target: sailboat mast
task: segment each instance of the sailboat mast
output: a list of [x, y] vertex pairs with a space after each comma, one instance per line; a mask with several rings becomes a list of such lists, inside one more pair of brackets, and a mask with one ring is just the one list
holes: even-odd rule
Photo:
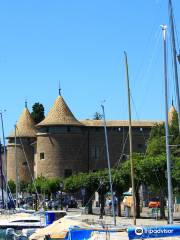
[[[7, 165], [7, 159], [5, 141], [4, 127], [3, 120], [3, 112], [0, 112], [1, 120], [2, 131], [3, 137], [3, 143], [4, 147], [3, 145], [4, 151], [4, 166], [5, 166], [6, 163]], [[6, 168], [6, 173], [5, 173], [2, 171], [2, 174], [5, 176], [3, 176], [5, 180], [5, 190], [6, 194], [5, 201], [5, 206], [7, 210], [8, 208], [7, 204], [8, 196], [8, 189], [7, 174], [7, 167], [4, 167], [4, 168], [5, 170]], [[2, 169], [3, 171], [3, 162], [2, 163]], [[5, 113], [5, 110], [4, 111]]]
[[2, 206], [4, 209], [4, 193], [3, 178], [3, 166], [2, 161], [1, 146], [1, 141], [0, 144], [0, 167], [1, 181], [1, 190], [2, 202]]
[[135, 189], [134, 172], [134, 166], [132, 154], [133, 153], [132, 140], [132, 132], [131, 115], [131, 109], [130, 94], [129, 77], [128, 64], [127, 55], [125, 51], [124, 53], [125, 57], [126, 73], [127, 86], [128, 98], [128, 104], [129, 120], [129, 141], [130, 155], [131, 171], [131, 179], [132, 187], [133, 203], [133, 224], [136, 225], [136, 206]]
[[176, 51], [175, 34], [174, 28], [173, 11], [172, 2], [173, 1], [169, 0], [169, 16], [170, 22], [171, 34], [171, 38], [173, 55], [174, 71], [175, 81], [176, 91], [177, 105], [178, 115], [179, 131], [180, 133], [180, 104], [179, 87], [178, 77], [177, 62], [177, 55]]
[[168, 222], [169, 224], [173, 224], [173, 203], [172, 190], [172, 186], [171, 169], [171, 162], [170, 155], [169, 140], [169, 136], [168, 117], [168, 93], [167, 68], [167, 61], [166, 42], [166, 34], [167, 26], [163, 25], [162, 24], [163, 38], [164, 57], [164, 73], [165, 91], [165, 123], [166, 141], [166, 151], [167, 167], [167, 171], [168, 189]]
[[108, 164], [109, 180], [111, 194], [112, 200], [112, 210], [113, 214], [114, 224], [116, 227], [116, 219], [115, 212], [114, 199], [113, 192], [112, 183], [111, 168], [109, 154], [109, 149], [108, 145], [107, 132], [106, 121], [105, 114], [104, 105], [101, 105], [103, 113], [104, 127], [105, 139], [106, 147], [106, 151]]
[[18, 168], [17, 153], [17, 146], [16, 148], [17, 142], [16, 128], [16, 124], [15, 126], [15, 132], [14, 147], [15, 151], [14, 152], [15, 163], [16, 177], [16, 208], [18, 208]]

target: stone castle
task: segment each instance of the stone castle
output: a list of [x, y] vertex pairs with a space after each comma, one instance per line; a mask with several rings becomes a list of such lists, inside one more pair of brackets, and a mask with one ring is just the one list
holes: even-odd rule
[[[34, 123], [26, 105], [21, 115], [14, 131], [8, 136], [7, 155], [7, 178], [15, 181], [18, 173], [19, 180], [29, 182], [32, 176], [36, 178], [37, 176], [54, 177], [66, 177], [79, 172], [88, 172], [97, 170], [107, 168], [104, 128], [104, 124], [102, 120], [85, 120], [81, 121], [76, 119], [61, 95], [59, 95], [49, 112], [43, 121], [36, 125]], [[110, 121], [107, 121], [107, 127], [111, 167], [115, 166], [129, 153], [128, 128], [128, 121], [114, 120]], [[149, 121], [132, 121], [133, 145], [133, 152], [144, 152], [146, 148], [146, 143], [150, 133], [150, 131], [155, 122]]]

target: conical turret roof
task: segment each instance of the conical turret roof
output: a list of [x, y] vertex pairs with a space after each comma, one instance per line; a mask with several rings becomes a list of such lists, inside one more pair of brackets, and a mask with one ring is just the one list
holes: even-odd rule
[[59, 95], [55, 101], [54, 105], [53, 105], [45, 119], [38, 124], [37, 126], [52, 125], [65, 125], [78, 126], [82, 125], [74, 116], [68, 106], [64, 100], [62, 96]]
[[171, 124], [173, 119], [174, 114], [176, 111], [175, 107], [174, 106], [172, 102], [172, 105], [169, 110], [168, 115], [168, 120], [169, 124]]
[[[33, 120], [27, 107], [26, 106], [22, 113], [16, 125], [17, 128], [16, 132], [16, 136], [19, 137], [36, 137], [36, 133], [35, 124]], [[10, 138], [16, 137], [15, 136], [15, 130], [13, 130], [11, 134], [7, 137]]]

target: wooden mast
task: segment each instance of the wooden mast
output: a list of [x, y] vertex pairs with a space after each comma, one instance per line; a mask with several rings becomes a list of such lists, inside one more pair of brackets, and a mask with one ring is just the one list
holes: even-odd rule
[[135, 189], [134, 172], [134, 166], [132, 154], [133, 153], [132, 140], [132, 132], [131, 115], [131, 107], [130, 94], [129, 77], [128, 64], [127, 55], [125, 51], [124, 53], [125, 57], [126, 73], [127, 86], [128, 100], [128, 104], [129, 120], [129, 141], [130, 155], [131, 171], [131, 180], [132, 188], [133, 204], [133, 224], [136, 225], [136, 206]]

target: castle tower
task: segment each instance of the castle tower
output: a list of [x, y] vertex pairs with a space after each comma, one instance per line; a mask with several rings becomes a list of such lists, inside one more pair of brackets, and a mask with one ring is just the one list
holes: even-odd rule
[[74, 173], [78, 171], [87, 171], [87, 133], [84, 128], [83, 124], [82, 124], [76, 119], [72, 113], [61, 95], [59, 95], [55, 101], [46, 118], [41, 122], [37, 126], [38, 130], [37, 137], [37, 151], [36, 164], [35, 168], [36, 176], [42, 175], [48, 177], [67, 177]]
[[168, 121], [169, 125], [171, 125], [173, 120], [174, 114], [177, 113], [177, 112], [174, 106], [173, 102], [172, 101], [172, 105], [169, 110], [168, 115]]
[[[7, 138], [8, 138], [7, 152], [7, 176], [8, 180], [13, 179], [11, 180], [16, 181], [16, 162], [17, 160], [19, 181], [27, 181], [25, 182], [31, 181], [31, 176], [30, 174], [34, 175], [33, 170], [34, 172], [34, 152], [33, 143], [35, 142], [36, 138], [36, 133], [35, 126], [34, 122], [26, 105], [16, 125], [16, 146], [15, 143], [15, 128], [12, 132]], [[16, 160], [15, 157], [15, 145], [16, 147]], [[30, 168], [31, 173], [29, 172], [28, 163]]]

